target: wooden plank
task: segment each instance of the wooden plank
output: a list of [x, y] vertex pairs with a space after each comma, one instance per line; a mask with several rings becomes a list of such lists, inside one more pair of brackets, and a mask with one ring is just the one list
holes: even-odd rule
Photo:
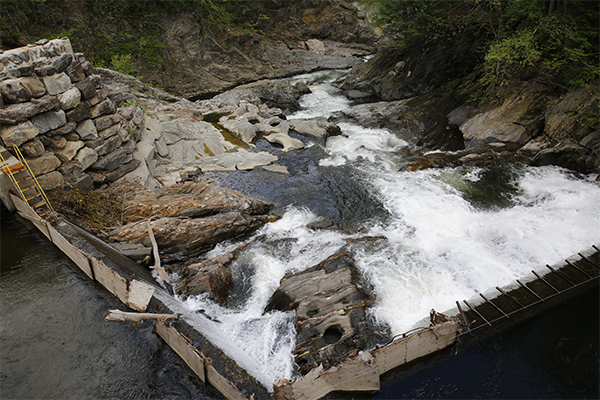
[[39, 216], [23, 199], [12, 194], [10, 194], [11, 199], [16, 208], [21, 216], [31, 221], [47, 238], [51, 240], [51, 238], [46, 225], [46, 222], [42, 219]]
[[196, 374], [203, 382], [206, 382], [205, 365], [206, 358], [182, 335], [174, 327], [165, 325], [164, 321], [158, 320], [154, 322], [155, 329], [157, 333], [183, 360]]
[[210, 363], [209, 359], [205, 366], [206, 376], [206, 380], [222, 394], [229, 400], [247, 400], [238, 389], [228, 380], [216, 371], [216, 370]]
[[314, 400], [319, 399], [333, 391], [374, 391], [380, 389], [380, 383], [378, 369], [373, 357], [368, 351], [351, 360], [346, 361], [338, 366], [324, 371], [322, 365], [314, 369], [300, 379], [293, 382], [282, 380], [275, 381], [274, 389], [274, 395], [277, 400]]
[[398, 366], [443, 349], [451, 345], [456, 341], [460, 326], [458, 320], [453, 319], [447, 322], [427, 328], [404, 338], [397, 340], [386, 346], [373, 351], [378, 369], [380, 375]]
[[50, 236], [50, 240], [82, 270], [90, 279], [94, 279], [92, 272], [89, 258], [84, 255], [79, 249], [74, 246], [55, 229], [51, 225], [47, 226]]
[[142, 312], [146, 310], [151, 299], [155, 291], [155, 288], [143, 282], [133, 279], [135, 280], [130, 281], [127, 301], [127, 305], [134, 310]]
[[128, 306], [128, 295], [127, 280], [108, 267], [100, 260], [88, 255], [92, 268], [95, 279], [122, 302]]

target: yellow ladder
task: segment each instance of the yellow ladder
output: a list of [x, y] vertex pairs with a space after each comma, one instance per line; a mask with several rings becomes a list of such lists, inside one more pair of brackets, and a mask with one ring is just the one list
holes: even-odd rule
[[1, 171], [9, 176], [15, 186], [18, 190], [21, 196], [36, 212], [39, 216], [51, 223], [59, 217], [53, 209], [47, 197], [17, 146], [13, 145], [14, 151], [19, 161], [9, 164], [0, 152]]

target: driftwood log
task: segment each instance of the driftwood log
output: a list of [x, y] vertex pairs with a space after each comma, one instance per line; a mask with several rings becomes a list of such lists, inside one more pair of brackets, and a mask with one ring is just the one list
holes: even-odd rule
[[109, 314], [105, 318], [106, 321], [120, 321], [118, 322], [128, 321], [138, 323], [140, 323], [144, 320], [161, 320], [163, 321], [167, 319], [178, 319], [180, 315], [176, 314], [167, 314], [145, 313], [126, 312], [119, 310], [109, 310]]

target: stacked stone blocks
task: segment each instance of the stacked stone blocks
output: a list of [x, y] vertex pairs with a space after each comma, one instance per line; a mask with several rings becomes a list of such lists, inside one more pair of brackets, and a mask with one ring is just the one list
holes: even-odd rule
[[32, 45], [0, 53], [0, 138], [4, 147], [11, 151], [16, 144], [21, 150], [44, 190], [67, 186], [88, 189], [114, 181], [136, 168], [140, 162], [132, 157], [144, 126], [144, 116], [142, 110], [133, 105], [119, 109], [110, 98], [108, 88], [102, 84], [100, 76], [94, 74], [91, 63], [80, 53], [74, 53], [67, 37], [53, 40], [41, 40]]

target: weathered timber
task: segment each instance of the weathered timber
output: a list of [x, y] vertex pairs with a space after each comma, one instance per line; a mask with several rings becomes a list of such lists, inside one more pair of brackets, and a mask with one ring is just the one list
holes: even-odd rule
[[151, 268], [157, 271], [161, 279], [165, 282], [170, 284], [170, 279], [164, 269], [161, 265], [159, 252], [158, 245], [154, 236], [150, 222], [150, 219], [147, 220], [148, 235], [152, 245], [154, 259], [155, 263]]
[[131, 322], [140, 323], [145, 320], [157, 320], [176, 319], [180, 316], [177, 314], [169, 314], [147, 313], [139, 313], [125, 312], [121, 310], [109, 310], [109, 314], [105, 317], [105, 321], [114, 321], [123, 322], [127, 321]]
[[278, 379], [274, 385], [274, 397], [278, 400], [316, 400], [333, 391], [364, 391], [379, 390], [379, 376], [394, 368], [445, 348], [455, 343], [460, 330], [460, 325], [457, 319], [451, 318], [445, 322], [416, 330], [385, 346], [366, 351], [353, 358], [348, 359], [342, 363], [325, 370], [322, 365], [312, 370], [304, 376], [295, 380]]

